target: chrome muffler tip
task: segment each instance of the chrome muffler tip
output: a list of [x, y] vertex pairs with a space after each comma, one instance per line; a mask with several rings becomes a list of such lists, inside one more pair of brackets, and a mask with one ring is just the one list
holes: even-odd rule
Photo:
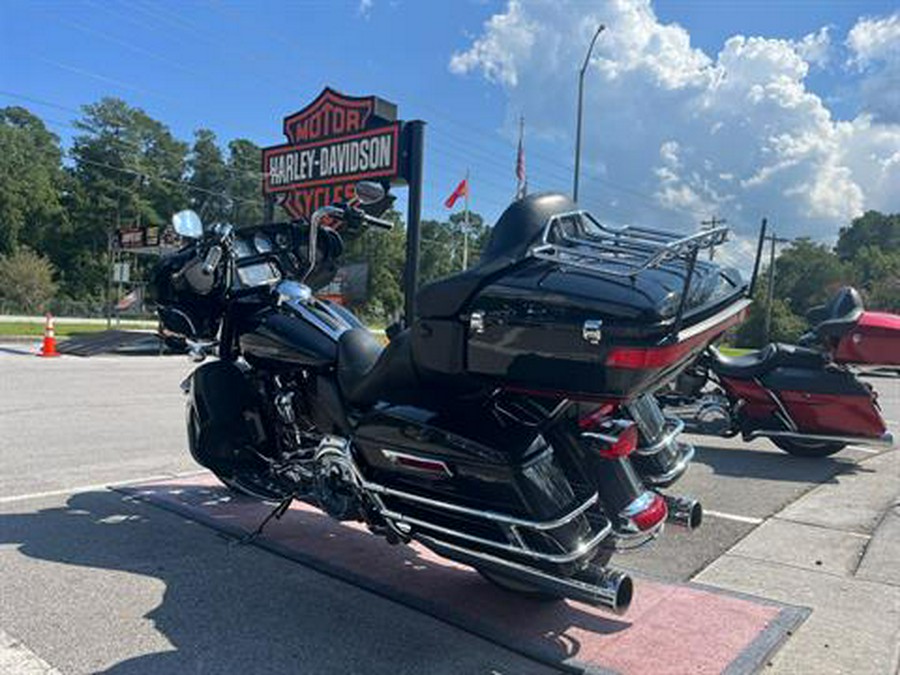
[[668, 508], [668, 513], [666, 521], [671, 524], [692, 531], [700, 527], [703, 519], [703, 511], [702, 506], [698, 500], [679, 496], [663, 495], [665, 501]]
[[624, 614], [628, 609], [632, 601], [634, 590], [634, 584], [630, 575], [618, 570], [600, 567], [592, 566], [575, 577], [575, 581], [591, 586], [590, 593], [593, 597], [593, 604], [601, 606], [618, 615]]

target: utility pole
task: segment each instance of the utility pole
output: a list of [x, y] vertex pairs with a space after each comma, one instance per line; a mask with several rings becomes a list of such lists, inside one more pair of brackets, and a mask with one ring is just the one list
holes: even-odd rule
[[770, 340], [772, 311], [774, 296], [775, 268], [775, 247], [777, 243], [790, 243], [791, 239], [780, 238], [774, 233], [766, 238], [770, 243], [770, 256], [768, 274], [767, 301], [764, 329], [764, 341], [767, 345]]
[[600, 34], [605, 28], [604, 24], [599, 24], [593, 36], [588, 49], [582, 66], [579, 72], [576, 136], [575, 149], [575, 163], [574, 174], [573, 201], [578, 201], [582, 127], [583, 99], [583, 88], [584, 78], [595, 43]]
[[[726, 223], [728, 219], [720, 218], [714, 215], [711, 219], [702, 221], [701, 224], [703, 231], [706, 231], [714, 229], [718, 226]], [[709, 260], [712, 261], [714, 260], [715, 247], [710, 247], [709, 252]]]

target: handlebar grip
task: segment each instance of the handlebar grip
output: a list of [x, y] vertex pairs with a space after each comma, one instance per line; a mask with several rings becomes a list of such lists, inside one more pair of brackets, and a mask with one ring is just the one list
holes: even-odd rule
[[222, 246], [216, 245], [210, 248], [206, 255], [202, 269], [203, 273], [207, 275], [212, 274], [218, 265], [222, 257]]
[[386, 220], [367, 215], [365, 215], [364, 219], [367, 224], [386, 230], [392, 230], [394, 226], [393, 222]]

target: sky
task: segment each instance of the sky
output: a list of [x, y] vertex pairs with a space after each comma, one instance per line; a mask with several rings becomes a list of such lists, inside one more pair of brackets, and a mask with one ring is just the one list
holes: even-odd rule
[[176, 136], [188, 141], [197, 127], [211, 128], [223, 143], [241, 136], [264, 146], [282, 143], [281, 119], [310, 102], [326, 84], [351, 95], [376, 94], [399, 105], [399, 118], [427, 121], [424, 216], [446, 218], [443, 201], [469, 170], [472, 208], [493, 222], [516, 194], [515, 159], [519, 116], [525, 119], [525, 150], [529, 189], [571, 191], [578, 69], [597, 24], [605, 24], [586, 73], [580, 202], [606, 223], [638, 223], [688, 232], [710, 217], [725, 218], [737, 233], [738, 254], [747, 257], [758, 221], [767, 216], [781, 235], [832, 241], [840, 228], [867, 209], [900, 212], [900, 4], [895, 0], [655, 0], [311, 0], [287, 2], [70, 0], [65, 2], [7, 0], [0, 4], [0, 105], [23, 105], [41, 116], [66, 145], [77, 132], [71, 126], [81, 106], [108, 95], [118, 96], [167, 124]]

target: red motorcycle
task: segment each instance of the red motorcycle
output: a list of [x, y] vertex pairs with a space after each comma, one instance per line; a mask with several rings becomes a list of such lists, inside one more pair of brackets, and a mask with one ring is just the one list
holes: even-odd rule
[[772, 343], [760, 350], [739, 356], [726, 356], [714, 347], [709, 347], [690, 370], [679, 376], [673, 391], [660, 397], [664, 404], [696, 403], [695, 417], [698, 432], [728, 437], [741, 434], [745, 441], [764, 436], [789, 454], [807, 457], [824, 457], [835, 453], [850, 444], [884, 448], [893, 446], [893, 436], [887, 431], [874, 389], [857, 377], [856, 369], [900, 365], [900, 316], [865, 311], [858, 291], [848, 287], [840, 290], [829, 303], [811, 311], [810, 318], [817, 324], [801, 341], [805, 346]]

